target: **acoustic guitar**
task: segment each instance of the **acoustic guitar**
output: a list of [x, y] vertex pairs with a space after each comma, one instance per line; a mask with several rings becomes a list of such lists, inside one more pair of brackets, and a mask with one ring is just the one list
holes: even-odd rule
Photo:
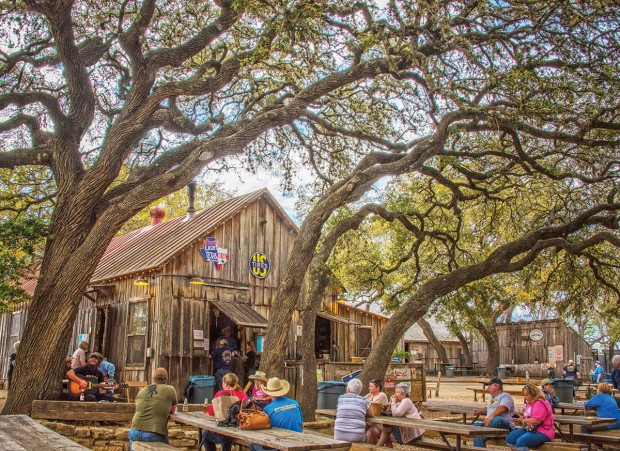
[[[69, 379], [68, 391], [70, 395], [76, 396], [80, 396], [81, 393], [90, 394], [96, 394], [100, 388], [107, 389], [115, 388], [115, 383], [103, 382], [105, 383], [99, 383], [97, 377], [93, 376], [78, 376], [87, 382], [86, 388], [82, 389], [79, 384], [79, 383]], [[122, 389], [127, 388], [127, 384], [123, 383], [124, 384], [118, 384], [118, 389]]]

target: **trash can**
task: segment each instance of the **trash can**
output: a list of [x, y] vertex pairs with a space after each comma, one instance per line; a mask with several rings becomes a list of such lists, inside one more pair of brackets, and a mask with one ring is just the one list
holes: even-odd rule
[[497, 377], [503, 380], [504, 379], [507, 377], [506, 374], [506, 367], [502, 366], [498, 366], [500, 367], [497, 367]]
[[215, 376], [198, 375], [200, 376], [189, 376], [188, 396], [187, 396], [189, 404], [202, 404], [207, 397], [211, 403], [215, 393]]
[[318, 393], [317, 408], [322, 409], [336, 409], [339, 395], [345, 394], [347, 382], [335, 381], [331, 381], [325, 381], [317, 382], [317, 389]]
[[556, 379], [553, 383], [555, 388], [555, 392], [558, 397], [559, 401], [563, 403], [573, 403], [574, 401], [573, 380], [560, 379]]
[[453, 378], [454, 376], [454, 366], [450, 364], [445, 366], [445, 376], [448, 378]]

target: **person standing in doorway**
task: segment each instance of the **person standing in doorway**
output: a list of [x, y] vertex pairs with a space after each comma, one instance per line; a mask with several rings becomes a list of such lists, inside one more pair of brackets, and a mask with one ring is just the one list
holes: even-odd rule
[[232, 335], [232, 330], [231, 326], [225, 326], [221, 331], [221, 336], [215, 342], [218, 343], [223, 339], [227, 341], [227, 349], [232, 352], [238, 352], [239, 348], [237, 339]]
[[217, 391], [222, 390], [222, 380], [225, 375], [232, 372], [233, 354], [228, 348], [228, 343], [226, 339], [220, 338], [217, 343], [218, 347], [212, 351], [211, 350], [210, 356], [214, 361], [214, 365], [215, 379]]

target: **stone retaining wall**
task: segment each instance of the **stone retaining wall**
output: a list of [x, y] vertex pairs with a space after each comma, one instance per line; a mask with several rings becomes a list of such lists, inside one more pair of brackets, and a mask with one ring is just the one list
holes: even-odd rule
[[[109, 425], [98, 422], [94, 422], [89, 424], [82, 422], [78, 424], [66, 421], [59, 421], [37, 420], [42, 425], [94, 451], [129, 451], [128, 431], [130, 429], [128, 424], [115, 424]], [[183, 426], [171, 421], [168, 426], [169, 434], [169, 443], [174, 446], [182, 450], [196, 450], [198, 443], [198, 431], [194, 428], [190, 426]]]

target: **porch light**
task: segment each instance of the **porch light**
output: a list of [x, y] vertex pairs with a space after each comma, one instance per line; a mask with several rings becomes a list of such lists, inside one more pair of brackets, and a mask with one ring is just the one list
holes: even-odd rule
[[137, 286], [148, 286], [149, 284], [148, 280], [141, 275], [134, 281], [134, 285]]
[[204, 285], [205, 283], [205, 282], [201, 277], [195, 276], [191, 276], [190, 279], [189, 283], [192, 285]]

